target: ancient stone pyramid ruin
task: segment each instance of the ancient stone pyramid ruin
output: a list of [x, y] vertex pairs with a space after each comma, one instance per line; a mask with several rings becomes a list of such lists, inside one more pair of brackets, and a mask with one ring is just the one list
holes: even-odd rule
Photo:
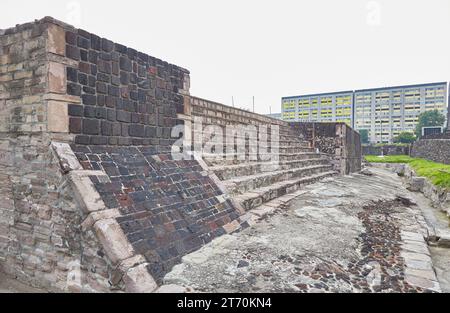
[[[41, 20], [0, 31], [0, 270], [26, 283], [53, 291], [107, 291], [152, 292], [164, 283], [164, 275], [187, 254], [194, 251], [219, 236], [244, 229], [249, 223], [249, 211], [261, 205], [275, 205], [278, 197], [297, 191], [302, 186], [333, 175], [355, 171], [352, 161], [361, 157], [348, 150], [349, 142], [359, 142], [359, 136], [343, 124], [330, 123], [326, 126], [329, 140], [317, 141], [319, 130], [316, 125], [294, 125], [191, 96], [189, 92], [189, 71], [48, 17]], [[245, 141], [244, 158], [237, 152], [226, 150], [179, 160], [171, 154], [172, 146], [178, 138], [171, 135], [174, 127], [184, 125], [193, 138], [206, 137], [202, 129], [187, 128], [201, 117], [205, 126], [214, 125], [224, 129], [227, 125], [260, 126], [269, 125], [268, 142], [259, 134], [235, 134]], [[324, 154], [324, 142], [331, 143]]]

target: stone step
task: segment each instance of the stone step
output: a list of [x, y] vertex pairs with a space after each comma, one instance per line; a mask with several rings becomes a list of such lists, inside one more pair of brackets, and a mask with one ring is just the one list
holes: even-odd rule
[[[287, 135], [279, 134], [278, 141], [281, 142], [289, 143], [296, 142], [302, 143], [306, 145], [309, 145], [309, 141], [300, 139], [298, 136], [294, 135]], [[238, 134], [238, 135], [234, 137], [237, 139], [244, 139], [247, 137], [242, 136]], [[191, 135], [193, 139], [195, 135], [196, 137], [198, 133], [198, 132], [194, 131]], [[203, 132], [202, 136], [204, 142], [207, 137]], [[270, 134], [268, 134], [267, 139], [270, 143], [271, 138]], [[225, 134], [223, 134], [224, 141], [225, 143], [226, 138]]]
[[[244, 160], [238, 159], [235, 154], [230, 155], [228, 154], [203, 154], [203, 158], [209, 166], [224, 165], [233, 165], [240, 164], [248, 162], [254, 162], [258, 161], [263, 162], [274, 162], [273, 155], [269, 153], [260, 155], [258, 154], [249, 154], [247, 153]], [[296, 161], [312, 159], [320, 157], [320, 154], [309, 152], [305, 153], [280, 153], [278, 154], [280, 162], [289, 161]]]
[[[275, 146], [270, 143], [271, 142], [267, 143], [253, 142], [249, 143], [248, 142], [244, 145], [247, 150], [251, 149], [249, 148], [256, 149], [266, 149], [270, 150], [272, 146], [276, 147], [280, 150], [295, 149], [309, 151], [316, 151], [316, 149], [311, 147], [310, 145], [303, 145], [305, 144], [295, 142], [279, 144]], [[223, 143], [223, 151], [226, 152], [227, 148], [227, 147], [226, 143]], [[230, 145], [231, 149], [237, 149], [237, 144], [235, 143], [233, 148], [233, 144]], [[204, 142], [203, 145], [205, 144]]]
[[285, 170], [302, 167], [308, 166], [319, 165], [323, 165], [330, 164], [328, 158], [319, 158], [310, 159], [289, 161], [271, 162], [247, 162], [235, 165], [217, 166], [210, 167], [210, 169], [217, 175], [219, 179], [224, 180], [228, 180], [236, 177], [254, 175], [261, 173], [270, 172], [278, 170]]
[[231, 195], [235, 195], [242, 194], [248, 191], [275, 184], [275, 183], [310, 176], [333, 170], [331, 164], [326, 164], [324, 165], [311, 165], [299, 168], [285, 170], [281, 170], [269, 172], [246, 176], [243, 176], [223, 181], [224, 184]]
[[[306, 153], [310, 152], [311, 153], [315, 153], [316, 149], [308, 147], [292, 145], [293, 146], [282, 146], [278, 147], [278, 152], [284, 154]], [[249, 151], [252, 151], [252, 154], [259, 153], [260, 149], [261, 150], [261, 154], [272, 154], [271, 147], [263, 146], [251, 145], [249, 146], [245, 146], [245, 150], [244, 150], [246, 154], [249, 154]], [[225, 154], [227, 154], [227, 147], [223, 147], [223, 149], [221, 150], [216, 150], [216, 152], [222, 151]], [[235, 145], [234, 150], [235, 152], [239, 152], [237, 147]], [[206, 151], [205, 154], [209, 154]]]
[[296, 191], [303, 186], [311, 184], [325, 178], [337, 175], [337, 172], [333, 171], [327, 171], [319, 174], [313, 175], [306, 177], [279, 182], [269, 186], [256, 189], [245, 193], [241, 195], [235, 196], [232, 198], [239, 202], [246, 211], [253, 209], [265, 203], [274, 199], [282, 196]]

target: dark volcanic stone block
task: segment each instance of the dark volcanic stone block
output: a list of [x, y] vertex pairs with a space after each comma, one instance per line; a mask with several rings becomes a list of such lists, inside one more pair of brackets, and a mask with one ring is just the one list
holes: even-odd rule
[[97, 101], [97, 97], [93, 95], [84, 94], [82, 97], [82, 101], [84, 105], [96, 105]]
[[89, 144], [90, 138], [89, 136], [79, 135], [81, 136], [76, 136], [75, 138], [75, 142], [76, 144], [87, 145]]
[[111, 74], [112, 70], [111, 66], [111, 62], [106, 61], [102, 60], [98, 60], [98, 65], [97, 63], [98, 69], [98, 71], [105, 74]]
[[84, 109], [84, 117], [89, 118], [95, 118], [96, 116], [96, 108], [93, 106], [85, 106]]
[[[104, 136], [92, 136], [90, 139], [90, 144], [97, 145], [106, 145], [108, 142], [108, 138]], [[101, 168], [94, 168], [94, 170], [98, 170]]]
[[114, 43], [111, 41], [104, 38], [102, 38], [101, 42], [102, 50], [106, 52], [110, 52], [113, 51], [114, 47]]
[[78, 74], [78, 70], [74, 68], [68, 67], [67, 68], [67, 80], [73, 82], [77, 83]]
[[131, 121], [131, 113], [123, 111], [118, 111], [116, 112], [117, 116], [117, 119], [118, 121], [130, 123]]
[[84, 86], [88, 85], [88, 76], [86, 74], [80, 73], [78, 75], [78, 82], [82, 85], [86, 85]]
[[144, 137], [145, 135], [145, 130], [144, 125], [135, 124], [131, 124], [133, 125], [130, 125], [129, 132], [130, 136], [137, 137]]
[[76, 96], [80, 96], [81, 94], [81, 86], [77, 84], [72, 83], [68, 83], [67, 86], [67, 93], [70, 95]]
[[98, 135], [100, 131], [100, 124], [99, 120], [95, 119], [84, 119], [83, 122], [83, 132], [84, 134], [93, 135]]
[[78, 47], [88, 50], [86, 49], [90, 49], [90, 40], [81, 36], [79, 36], [77, 42]]
[[70, 117], [69, 120], [69, 131], [72, 133], [78, 134], [82, 132], [82, 120], [83, 119], [79, 118]]
[[91, 34], [91, 48], [97, 51], [100, 51], [101, 49], [101, 38], [93, 34]]
[[66, 48], [66, 55], [67, 57], [77, 61], [80, 60], [80, 49], [74, 46], [67, 45]]
[[77, 34], [72, 32], [68, 32], [70, 31], [66, 32], [66, 43], [72, 45], [76, 45], [77, 43]]
[[69, 104], [68, 107], [68, 112], [69, 116], [75, 116], [79, 117], [83, 116], [83, 106], [74, 104]]
[[132, 62], [126, 57], [121, 57], [120, 60], [120, 69], [128, 72], [132, 71]]

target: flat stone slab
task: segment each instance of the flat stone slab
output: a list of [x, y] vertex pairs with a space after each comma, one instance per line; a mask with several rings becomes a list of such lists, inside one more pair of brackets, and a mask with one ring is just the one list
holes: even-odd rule
[[406, 243], [402, 245], [402, 248], [403, 250], [411, 252], [424, 254], [429, 256], [430, 254], [428, 247], [424, 244], [420, 244], [415, 242], [409, 241], [406, 242]]

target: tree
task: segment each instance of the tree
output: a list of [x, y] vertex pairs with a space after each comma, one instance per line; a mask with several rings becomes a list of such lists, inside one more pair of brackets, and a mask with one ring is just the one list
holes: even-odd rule
[[362, 129], [358, 131], [360, 132], [359, 133], [361, 138], [361, 143], [364, 144], [368, 144], [369, 142], [369, 133], [367, 129]]
[[416, 127], [415, 134], [419, 139], [422, 135], [422, 128], [425, 127], [440, 126], [444, 126], [444, 125], [446, 118], [444, 115], [437, 110], [431, 110], [433, 111], [428, 111], [421, 113], [418, 117], [418, 123]]
[[416, 140], [416, 137], [413, 133], [409, 132], [401, 132], [398, 136], [394, 138], [394, 143], [403, 143], [407, 144], [412, 143]]

